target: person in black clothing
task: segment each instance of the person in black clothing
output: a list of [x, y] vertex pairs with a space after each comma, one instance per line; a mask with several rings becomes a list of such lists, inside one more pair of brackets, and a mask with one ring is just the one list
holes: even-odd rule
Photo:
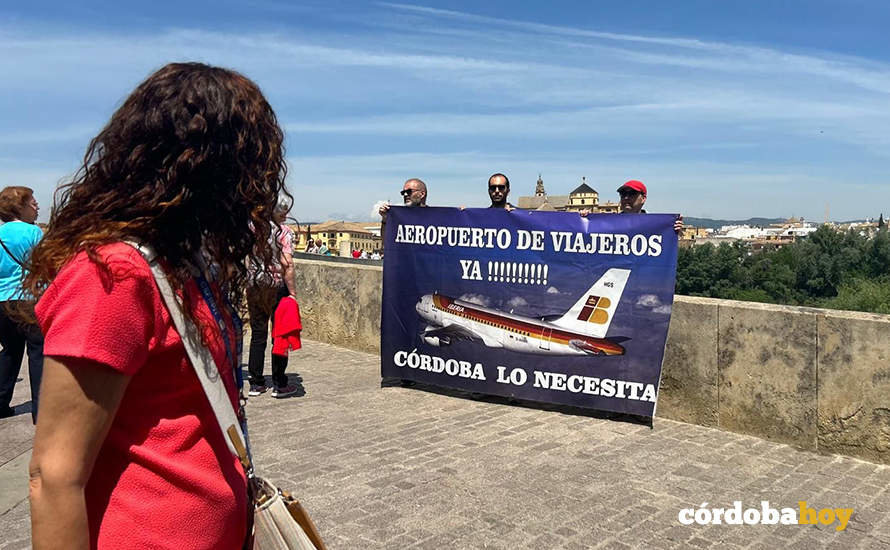
[[[275, 220], [281, 230], [275, 243], [280, 255], [279, 260], [280, 265], [270, 266], [267, 272], [256, 273], [254, 283], [246, 289], [246, 294], [251, 331], [248, 364], [250, 379], [249, 396], [259, 396], [268, 390], [263, 373], [266, 349], [269, 338], [269, 323], [275, 309], [282, 298], [296, 295], [292, 259], [294, 235], [291, 229], [284, 224], [291, 203], [283, 198], [276, 207]], [[271, 396], [277, 398], [282, 398], [297, 394], [301, 389], [298, 385], [289, 384], [285, 372], [288, 360], [288, 356], [271, 354], [271, 365], [273, 386]], [[273, 229], [271, 238], [275, 238], [276, 231]]]

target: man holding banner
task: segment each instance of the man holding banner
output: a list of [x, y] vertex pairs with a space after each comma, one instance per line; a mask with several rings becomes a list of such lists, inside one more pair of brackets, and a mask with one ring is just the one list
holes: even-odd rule
[[510, 182], [506, 175], [499, 173], [495, 173], [488, 179], [488, 191], [491, 202], [490, 208], [500, 208], [511, 212], [515, 207], [507, 201], [510, 189]]
[[[645, 184], [637, 180], [629, 180], [617, 189], [620, 199], [619, 206], [622, 213], [647, 213], [643, 209], [647, 196], [647, 190]], [[678, 215], [674, 223], [674, 231], [679, 234], [683, 230], [684, 226], [682, 219], [682, 215]]]
[[501, 212], [485, 209], [427, 208], [422, 214], [414, 209], [392, 209], [385, 237], [386, 247], [381, 335], [382, 375], [475, 392], [648, 416], [653, 416], [673, 296], [678, 237], [673, 230], [674, 215], [639, 215], [578, 217], [555, 212], [523, 211]]

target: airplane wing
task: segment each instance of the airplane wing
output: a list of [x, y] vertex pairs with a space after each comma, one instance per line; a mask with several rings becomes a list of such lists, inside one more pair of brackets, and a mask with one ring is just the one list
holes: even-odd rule
[[477, 333], [463, 326], [455, 324], [424, 331], [423, 335], [424, 339], [428, 337], [445, 338], [456, 340], [466, 340], [480, 342], [488, 347], [497, 348], [503, 347], [501, 343], [488, 337]]
[[447, 326], [424, 330], [423, 335], [425, 337], [447, 337], [459, 340], [465, 340], [482, 341], [481, 336], [462, 326], [453, 324]]

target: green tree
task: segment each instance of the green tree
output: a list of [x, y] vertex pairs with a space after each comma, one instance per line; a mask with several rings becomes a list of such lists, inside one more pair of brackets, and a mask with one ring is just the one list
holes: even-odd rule
[[750, 301], [825, 307], [882, 313], [890, 313], [890, 231], [880, 229], [873, 237], [853, 231], [839, 232], [828, 226], [822, 226], [808, 236], [780, 249], [751, 253], [744, 243], [708, 245], [679, 250], [676, 291], [681, 294]]
[[837, 296], [827, 300], [820, 305], [826, 308], [890, 314], [890, 275], [875, 279], [857, 278], [841, 285]]

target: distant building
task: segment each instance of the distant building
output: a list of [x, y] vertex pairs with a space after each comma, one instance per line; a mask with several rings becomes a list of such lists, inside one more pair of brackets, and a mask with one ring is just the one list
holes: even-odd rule
[[[701, 228], [686, 227], [680, 237], [680, 246], [697, 246], [710, 243], [716, 245], [741, 241], [747, 244], [752, 253], [764, 250], [774, 250], [793, 243], [798, 239], [808, 235], [817, 229], [816, 225], [806, 222], [802, 219], [793, 217], [784, 222], [771, 224], [767, 227], [752, 227], [748, 225], [726, 225], [715, 231], [710, 231], [705, 234], [700, 234]], [[689, 234], [692, 229], [695, 233]]]
[[534, 196], [520, 196], [517, 203], [518, 208], [529, 210], [554, 211], [564, 211], [579, 212], [583, 210], [588, 210], [592, 213], [616, 213], [620, 210], [618, 203], [608, 202], [600, 203], [598, 199], [598, 192], [586, 184], [586, 177], [582, 177], [582, 183], [568, 195], [548, 195], [545, 190], [541, 175], [540, 174], [536, 184]]
[[593, 211], [598, 204], [598, 193], [586, 184], [586, 177], [582, 177], [582, 183], [569, 194], [569, 204], [566, 209], [568, 211], [579, 211], [587, 209]]
[[711, 229], [692, 226], [685, 226], [679, 237], [679, 241], [692, 241], [699, 239], [708, 238], [713, 231]]
[[334, 253], [343, 250], [349, 251], [354, 250], [365, 251], [369, 254], [379, 252], [383, 249], [379, 222], [361, 222], [328, 221], [317, 224], [309, 225], [292, 226], [296, 236], [295, 251], [301, 252], [306, 250], [309, 237], [314, 241], [320, 240]]

